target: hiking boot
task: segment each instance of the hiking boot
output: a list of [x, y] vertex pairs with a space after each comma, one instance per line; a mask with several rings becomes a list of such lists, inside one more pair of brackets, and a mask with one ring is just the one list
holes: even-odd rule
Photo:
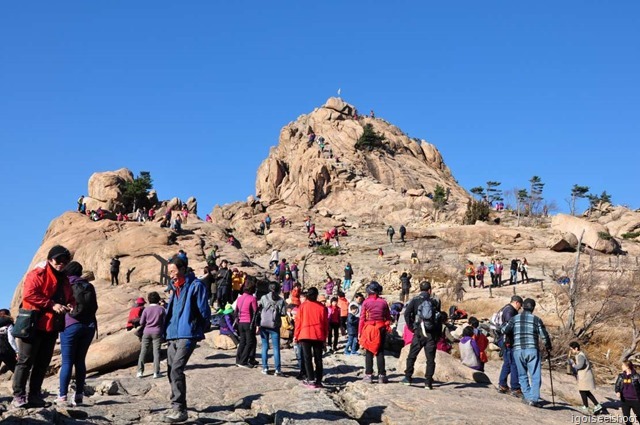
[[505, 394], [503, 393], [508, 393], [510, 390], [511, 389], [507, 386], [505, 386], [499, 385], [498, 390], [499, 392]]
[[369, 383], [369, 384], [373, 383], [373, 380], [372, 375], [364, 375], [363, 380], [364, 383]]
[[26, 396], [15, 396], [11, 402], [11, 406], [15, 408], [24, 408], [27, 406], [28, 402]]
[[385, 375], [379, 375], [377, 380], [378, 384], [387, 384], [389, 382], [387, 376]]
[[29, 407], [41, 408], [48, 407], [52, 404], [48, 402], [45, 399], [38, 395], [32, 395], [28, 397], [28, 403]]
[[511, 391], [511, 395], [518, 398], [523, 398], [523, 394], [521, 390], [522, 389], [516, 389]]
[[172, 412], [164, 416], [164, 422], [167, 423], [174, 423], [183, 422], [187, 420], [188, 419], [188, 415], [186, 411], [184, 410], [173, 410]]
[[412, 379], [405, 376], [401, 381], [400, 383], [408, 386], [412, 384]]

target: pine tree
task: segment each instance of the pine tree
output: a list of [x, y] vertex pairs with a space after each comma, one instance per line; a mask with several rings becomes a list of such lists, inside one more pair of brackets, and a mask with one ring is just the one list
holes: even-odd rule
[[571, 192], [571, 215], [575, 215], [575, 208], [576, 200], [579, 198], [583, 198], [587, 197], [589, 191], [589, 187], [587, 186], [580, 186], [576, 184], [573, 185]]
[[497, 187], [501, 185], [501, 182], [491, 181], [486, 181], [486, 196], [489, 203], [492, 204], [495, 202], [503, 201], [502, 190], [497, 188]]
[[447, 199], [446, 191], [444, 187], [440, 185], [436, 185], [434, 191], [433, 201], [436, 208], [438, 210], [442, 209], [446, 203], [447, 202], [446, 197]]
[[478, 186], [470, 189], [470, 192], [478, 196], [480, 200], [483, 200], [485, 197], [485, 191], [483, 187]]
[[534, 176], [528, 181], [530, 182], [529, 199], [529, 210], [533, 213], [540, 213], [538, 211], [543, 199], [542, 194], [545, 183], [542, 183], [540, 176]]
[[153, 187], [153, 181], [148, 171], [141, 171], [138, 176], [131, 182], [125, 182], [123, 190], [123, 202], [125, 210], [134, 212], [136, 208], [148, 207], [149, 202], [147, 196], [149, 192]]
[[371, 151], [377, 148], [384, 148], [383, 142], [385, 139], [385, 137], [375, 132], [372, 125], [369, 123], [364, 126], [363, 129], [364, 130], [362, 136], [356, 141], [355, 148], [359, 150], [366, 150]]

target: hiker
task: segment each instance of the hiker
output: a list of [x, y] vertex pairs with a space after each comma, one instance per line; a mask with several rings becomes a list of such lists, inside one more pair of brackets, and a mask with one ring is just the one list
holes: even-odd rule
[[[491, 328], [495, 331], [494, 339], [501, 350], [503, 362], [499, 378], [498, 392], [505, 393], [511, 391], [512, 396], [522, 397], [518, 375], [518, 371], [513, 354], [513, 340], [502, 332], [502, 325], [508, 323], [513, 317], [517, 315], [523, 304], [523, 299], [516, 294], [511, 297], [510, 303], [501, 308], [498, 312], [493, 315], [491, 321]], [[507, 384], [507, 379], [510, 375], [510, 388]]]
[[284, 257], [278, 266], [279, 270], [278, 275], [278, 280], [281, 284], [283, 280], [284, 280], [286, 271], [288, 270], [288, 266], [287, 261]]
[[[94, 287], [88, 280], [83, 278], [83, 268], [80, 263], [73, 261], [66, 266], [64, 270], [69, 280], [75, 301], [75, 307], [65, 315], [65, 328], [60, 334], [60, 347], [62, 359], [59, 378], [59, 391], [56, 404], [74, 406], [83, 403], [84, 387], [86, 376], [86, 365], [85, 360], [90, 345], [96, 333], [97, 328], [96, 311], [98, 310], [97, 295]], [[71, 379], [72, 369], [75, 369], [75, 378], [76, 388], [73, 401], [68, 401], [68, 390]]]
[[315, 238], [317, 238], [318, 237], [315, 229], [315, 223], [311, 223], [311, 224], [308, 231], [308, 238], [311, 238], [312, 236]]
[[284, 228], [286, 224], [286, 220], [285, 216], [281, 216], [280, 221], [281, 228]]
[[[37, 264], [25, 277], [22, 292], [21, 308], [38, 312], [37, 324], [29, 332], [29, 337], [23, 338], [18, 346], [19, 350], [17, 362], [13, 378], [13, 399], [11, 404], [14, 408], [35, 407], [45, 407], [49, 405], [42, 396], [41, 387], [52, 357], [58, 334], [65, 327], [65, 314], [71, 311], [75, 303], [72, 290], [67, 277], [63, 270], [66, 265], [71, 261], [71, 254], [66, 248], [60, 245], [56, 245], [49, 250], [46, 262]], [[29, 380], [29, 394], [25, 391]], [[14, 326], [14, 334], [17, 330], [17, 322]]]
[[329, 329], [328, 334], [327, 346], [329, 347], [329, 352], [337, 352], [339, 334], [340, 326], [340, 317], [341, 313], [340, 308], [338, 305], [338, 297], [331, 297], [330, 304], [327, 308], [328, 324]]
[[127, 331], [130, 331], [135, 328], [138, 328], [140, 324], [140, 319], [143, 313], [145, 306], [146, 302], [143, 297], [138, 297], [135, 302], [135, 306], [130, 309], [130, 310], [126, 327]]
[[168, 272], [174, 283], [175, 289], [170, 298], [166, 311], [166, 318], [164, 324], [164, 334], [168, 344], [167, 351], [167, 373], [171, 389], [171, 396], [172, 412], [164, 416], [165, 422], [181, 422], [187, 420], [186, 377], [184, 371], [188, 361], [198, 342], [204, 339], [204, 330], [210, 326], [211, 311], [208, 303], [206, 289], [193, 273], [188, 272], [187, 265], [181, 258], [174, 258], [168, 266]]
[[405, 243], [406, 229], [407, 228], [403, 225], [402, 224], [399, 228], [399, 231], [401, 242]]
[[237, 348], [236, 361], [236, 366], [244, 368], [253, 368], [255, 360], [251, 355], [257, 345], [256, 336], [256, 324], [258, 312], [258, 307], [256, 299], [254, 295], [255, 286], [252, 284], [247, 284], [243, 289], [243, 294], [237, 300], [235, 310], [235, 314], [237, 318], [238, 325], [239, 343]]
[[[625, 424], [636, 423], [640, 418], [640, 375], [637, 373], [633, 363], [628, 360], [622, 361], [622, 370], [617, 379], [615, 385], [615, 391], [621, 402], [623, 417], [628, 419], [625, 420]], [[630, 418], [632, 409], [636, 419], [633, 423]]]
[[216, 277], [210, 270], [209, 266], [205, 266], [203, 269], [203, 275], [198, 278], [203, 284], [207, 290], [208, 301], [210, 306], [212, 306], [215, 292], [214, 288]]
[[334, 280], [331, 277], [327, 277], [327, 279], [326, 283], [324, 287], [326, 297], [329, 298], [333, 295], [335, 284]]
[[152, 347], [153, 359], [153, 379], [161, 378], [160, 367], [160, 348], [162, 341], [163, 326], [166, 314], [165, 310], [159, 303], [161, 298], [158, 292], [149, 292], [147, 297], [149, 304], [144, 310], [140, 319], [140, 328], [142, 328], [141, 349], [138, 361], [137, 377], [141, 379], [144, 375], [144, 365], [149, 351]]
[[174, 232], [180, 233], [182, 229], [182, 219], [179, 213], [176, 216], [171, 223], [170, 229], [176, 231]]
[[208, 214], [206, 214], [205, 218], [205, 222], [210, 223], [212, 223], [212, 219], [210, 215]]
[[265, 235], [265, 232], [266, 226], [264, 222], [265, 221], [261, 221], [259, 225], [259, 229], [258, 233], [261, 235]]
[[489, 284], [493, 287], [496, 286], [495, 277], [495, 260], [493, 259], [492, 258], [488, 266], [487, 265], [487, 269], [490, 275], [491, 284]]
[[344, 276], [342, 288], [344, 292], [347, 292], [350, 288], [352, 283], [353, 273], [353, 269], [349, 261], [347, 263], [344, 269]]
[[477, 288], [476, 287], [476, 273], [475, 268], [472, 261], [469, 260], [465, 269], [465, 275], [467, 278], [469, 287]]
[[411, 280], [412, 276], [410, 273], [404, 272], [403, 272], [400, 277], [401, 286], [400, 299], [401, 303], [406, 303], [409, 297], [409, 294], [411, 290]]
[[358, 334], [359, 322], [358, 311], [359, 309], [357, 305], [351, 304], [349, 307], [349, 311], [346, 325], [348, 338], [345, 347], [344, 354], [348, 356], [351, 355], [359, 355], [358, 350]]
[[2, 363], [2, 367], [0, 371], [0, 375], [8, 370], [14, 372], [17, 359], [18, 348], [16, 340], [12, 333], [14, 324], [14, 321], [9, 310], [7, 309], [0, 309], [0, 363]]
[[239, 296], [242, 291], [242, 288], [245, 282], [245, 274], [237, 268], [233, 268], [232, 272], [231, 283], [231, 287], [232, 293], [231, 302], [234, 302]]
[[217, 282], [217, 297], [218, 305], [222, 306], [233, 302], [231, 299], [232, 275], [231, 271], [228, 267], [228, 261], [225, 259], [221, 261], [220, 268], [218, 271]]
[[294, 282], [294, 281], [291, 275], [291, 271], [287, 270], [284, 275], [284, 278], [282, 282], [282, 292], [284, 300], [288, 299], [291, 292], [293, 288]]
[[272, 222], [270, 215], [268, 214], [266, 214], [266, 216], [264, 220], [264, 222], [266, 226], [266, 230], [268, 231], [270, 230], [271, 220]]
[[384, 256], [384, 252], [380, 246], [377, 251], [379, 261], [380, 260], [382, 260]]
[[271, 271], [274, 267], [278, 266], [279, 260], [279, 250], [275, 247], [271, 254], [269, 261], [269, 267], [268, 267]]
[[189, 212], [186, 204], [184, 204], [181, 211], [183, 219], [183, 223], [186, 224], [187, 224], [189, 215]]
[[218, 270], [216, 262], [218, 255], [217, 257], [217, 252], [219, 248], [218, 245], [214, 245], [210, 252], [209, 253], [206, 259], [207, 265], [211, 271]]
[[305, 219], [304, 223], [306, 230], [307, 233], [311, 232], [310, 231], [311, 224], [311, 220], [310, 216], [307, 216]]
[[323, 374], [322, 355], [326, 342], [328, 330], [327, 324], [328, 320], [327, 310], [324, 305], [318, 302], [318, 291], [316, 287], [312, 287], [307, 290], [306, 301], [301, 303], [295, 320], [294, 341], [300, 344], [302, 351], [303, 362], [306, 379], [302, 382], [306, 387], [314, 389], [323, 387], [322, 380]]
[[78, 198], [77, 203], [77, 211], [81, 213], [83, 213], [82, 208], [83, 210], [84, 200], [84, 195], [82, 195]]
[[414, 248], [411, 254], [411, 263], [414, 264], [418, 264], [419, 262], [418, 255]]
[[311, 130], [308, 134], [308, 145], [309, 147], [313, 145], [316, 136], [314, 132]]
[[[585, 353], [581, 351], [579, 342], [572, 341], [569, 345], [571, 355], [575, 356], [575, 359], [568, 358], [568, 362], [577, 379], [577, 385], [582, 401], [582, 405], [581, 409], [583, 413], [588, 414], [592, 413], [596, 416], [602, 410], [602, 406], [591, 392], [596, 390], [595, 379], [591, 365]], [[593, 402], [594, 406], [593, 412], [590, 411], [589, 407], [589, 400]]]
[[370, 111], [370, 116], [371, 118], [375, 118], [374, 110], [372, 108]]
[[156, 213], [154, 208], [152, 206], [148, 211], [147, 217], [149, 222], [153, 222], [153, 221], [155, 218], [155, 213]]
[[503, 267], [502, 263], [500, 259], [498, 259], [497, 261], [496, 259], [495, 269], [495, 273], [496, 285], [500, 287], [502, 287], [502, 279]]
[[391, 244], [393, 244], [393, 237], [395, 233], [395, 232], [394, 228], [390, 225], [389, 226], [387, 229], [386, 233], [389, 238]]
[[373, 358], [376, 357], [378, 374], [377, 381], [380, 384], [388, 383], [385, 364], [384, 349], [385, 340], [387, 333], [391, 331], [390, 326], [391, 317], [389, 307], [386, 301], [380, 297], [383, 290], [382, 286], [376, 281], [372, 281], [366, 288], [368, 296], [363, 303], [360, 317], [359, 328], [359, 342], [361, 347], [365, 349], [365, 375], [363, 379], [364, 383], [373, 383]]
[[488, 357], [486, 351], [489, 345], [489, 341], [487, 337], [479, 327], [480, 321], [475, 317], [473, 316], [469, 318], [468, 322], [473, 331], [472, 337], [475, 342], [478, 349], [478, 354], [480, 362], [480, 366], [479, 370], [484, 372], [484, 364], [488, 362]]
[[437, 346], [437, 342], [440, 336], [441, 328], [439, 321], [441, 306], [440, 302], [436, 297], [432, 296], [432, 290], [430, 281], [422, 281], [420, 284], [420, 294], [412, 299], [406, 306], [404, 315], [405, 319], [405, 326], [414, 333], [406, 363], [405, 376], [401, 383], [405, 385], [411, 385], [415, 362], [421, 349], [424, 349], [426, 359], [425, 388], [430, 390], [433, 389], [433, 376], [435, 372], [435, 358]]
[[268, 374], [268, 361], [269, 340], [273, 346], [274, 370], [274, 376], [282, 376], [280, 353], [280, 329], [282, 325], [282, 316], [286, 315], [286, 307], [284, 299], [279, 294], [279, 288], [276, 282], [269, 283], [269, 293], [262, 296], [258, 304], [260, 309], [260, 325], [259, 330], [261, 339], [262, 351], [262, 374]]
[[294, 318], [293, 311], [296, 306], [290, 304], [286, 306], [286, 310], [285, 314], [281, 318], [280, 336], [285, 342], [285, 348], [292, 348], [294, 325]]
[[302, 287], [300, 283], [296, 282], [294, 285], [290, 296], [291, 300], [291, 304], [292, 304], [297, 307], [301, 304], [301, 299]]
[[[524, 397], [523, 401], [532, 407], [541, 407], [539, 400], [541, 381], [541, 364], [542, 356], [538, 349], [538, 340], [542, 338], [547, 352], [551, 351], [552, 347], [550, 338], [541, 319], [533, 314], [536, 304], [534, 299], [526, 298], [522, 304], [523, 312], [510, 319], [503, 329], [503, 333], [509, 336], [513, 342], [513, 355], [517, 366], [520, 386]], [[531, 376], [530, 381], [528, 374]]]
[[449, 323], [449, 318], [447, 313], [441, 311], [441, 315], [442, 331], [440, 337], [436, 344], [436, 349], [450, 354], [452, 349], [452, 344], [458, 341], [450, 332], [456, 330], [456, 326]]
[[119, 277], [118, 279], [120, 268], [120, 260], [116, 257], [118, 256], [114, 256], [111, 260], [110, 263], [111, 285], [112, 286], [118, 286], [119, 284]]
[[528, 262], [527, 260], [524, 256], [519, 264], [519, 270], [521, 274], [522, 282], [523, 283], [529, 283], [528, 270]]
[[222, 318], [219, 322], [220, 329], [219, 330], [221, 335], [226, 335], [233, 341], [236, 346], [239, 342], [238, 336], [235, 331], [234, 326], [234, 310], [232, 304], [226, 304], [226, 306], [220, 309], [217, 314], [222, 315]]
[[296, 259], [294, 259], [290, 266], [290, 270], [292, 279], [297, 282], [298, 280], [298, 260]]
[[338, 289], [338, 306], [340, 310], [340, 329], [343, 336], [347, 334], [346, 330], [346, 326], [349, 310], [349, 302], [345, 296], [344, 292]]
[[462, 364], [475, 370], [482, 371], [482, 364], [480, 360], [480, 352], [476, 341], [473, 337], [474, 333], [472, 326], [467, 326], [463, 328], [462, 337], [460, 340], [459, 345], [460, 356]]
[[518, 260], [514, 258], [514, 259], [511, 260], [510, 267], [510, 276], [509, 285], [513, 285], [517, 284], [518, 280]]
[[353, 301], [350, 303], [350, 307], [354, 305], [358, 308], [358, 311], [356, 315], [359, 319], [361, 313], [362, 305], [364, 301], [364, 295], [359, 292], [354, 295]]
[[479, 288], [485, 289], [484, 282], [484, 276], [486, 272], [487, 268], [484, 264], [485, 263], [481, 261], [479, 266], [477, 267], [476, 272], [476, 279], [478, 283]]
[[464, 288], [464, 284], [462, 281], [458, 281], [455, 285], [454, 288], [453, 292], [454, 292], [456, 298], [456, 302], [458, 303], [462, 302], [464, 297], [464, 293], [466, 293], [466, 289]]

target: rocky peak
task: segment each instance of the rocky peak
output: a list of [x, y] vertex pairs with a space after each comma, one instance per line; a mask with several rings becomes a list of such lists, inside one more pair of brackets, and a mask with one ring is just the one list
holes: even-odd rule
[[[398, 219], [411, 221], [424, 218], [432, 213], [433, 203], [427, 195], [432, 194], [437, 184], [449, 190], [449, 219], [459, 218], [470, 198], [467, 192], [457, 184], [438, 149], [424, 140], [412, 139], [395, 126], [380, 118], [356, 117], [356, 108], [338, 98], [330, 98], [323, 106], [287, 125], [281, 131], [278, 145], [271, 149], [269, 156], [261, 165], [257, 173], [256, 192], [260, 198], [268, 203], [279, 201], [289, 205], [305, 208], [324, 206], [330, 208], [335, 212], [353, 208], [353, 204], [349, 200], [357, 200], [359, 204], [387, 211], [405, 210]], [[377, 134], [384, 136], [384, 149], [367, 151], [358, 150], [355, 146], [368, 123]], [[310, 133], [316, 134], [315, 141], [309, 142]], [[324, 147], [320, 143], [321, 137], [324, 141]]]

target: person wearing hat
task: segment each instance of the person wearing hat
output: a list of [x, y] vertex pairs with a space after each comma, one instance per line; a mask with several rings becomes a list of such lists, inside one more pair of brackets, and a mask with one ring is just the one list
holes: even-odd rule
[[142, 315], [145, 308], [146, 301], [142, 297], [138, 297], [135, 302], [135, 306], [131, 308], [129, 313], [128, 320], [126, 327], [127, 331], [131, 331], [132, 329], [137, 328], [140, 324], [140, 319]]
[[223, 310], [222, 308], [216, 313], [223, 316], [223, 320], [220, 321], [220, 334], [225, 335], [232, 339], [237, 346], [239, 342], [239, 338], [234, 329], [234, 314], [233, 316], [234, 310], [232, 304], [228, 304], [227, 303]]
[[[71, 261], [71, 254], [68, 249], [60, 245], [56, 245], [49, 250], [46, 261], [37, 264], [35, 268], [28, 273], [23, 284], [21, 305], [23, 309], [39, 311], [39, 317], [31, 336], [27, 339], [22, 339], [19, 349], [18, 360], [13, 378], [13, 397], [12, 406], [16, 408], [33, 407], [44, 407], [48, 405], [41, 394], [41, 389], [44, 378], [50, 363], [59, 331], [64, 329], [64, 316], [71, 310], [75, 303], [71, 287], [63, 268]], [[29, 393], [27, 394], [27, 380], [29, 384]]]
[[387, 382], [384, 352], [385, 337], [390, 330], [391, 319], [389, 306], [385, 300], [380, 297], [383, 290], [382, 286], [376, 281], [372, 281], [366, 288], [368, 296], [363, 302], [362, 307], [358, 330], [360, 346], [365, 349], [365, 371], [364, 382], [373, 383], [373, 358], [376, 357], [378, 374], [377, 378], [377, 382], [382, 384]]

